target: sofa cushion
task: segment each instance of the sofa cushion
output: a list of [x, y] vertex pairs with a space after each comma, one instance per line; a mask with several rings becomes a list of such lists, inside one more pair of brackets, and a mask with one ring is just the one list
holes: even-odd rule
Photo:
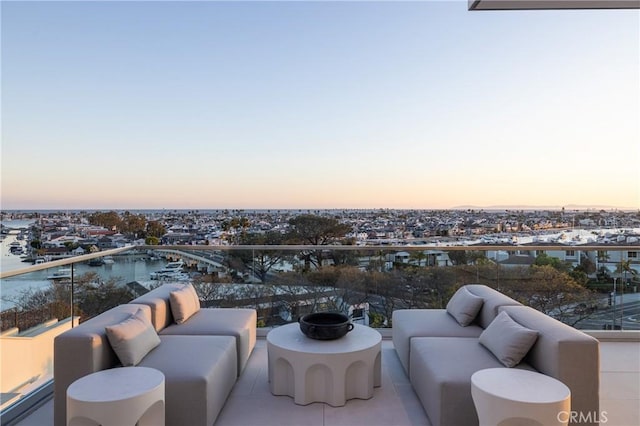
[[243, 370], [256, 343], [256, 334], [257, 314], [254, 309], [230, 308], [203, 308], [190, 317], [188, 321], [182, 324], [175, 324], [170, 325], [161, 331], [159, 335], [219, 335], [232, 336], [236, 338], [236, 350], [238, 357], [238, 377]]
[[413, 337], [479, 337], [483, 329], [477, 325], [473, 324], [466, 327], [461, 327], [453, 317], [447, 313], [445, 309], [404, 309], [394, 311], [392, 317], [392, 322], [393, 326], [392, 331], [393, 344], [396, 351], [406, 373], [409, 373], [410, 364], [409, 360], [410, 356], [410, 343]]
[[527, 354], [535, 342], [538, 336], [538, 332], [527, 328], [519, 324], [510, 317], [504, 310], [494, 320], [483, 332], [479, 338], [479, 342], [488, 349], [507, 367], [513, 367], [519, 363]]
[[[185, 322], [181, 324], [175, 323], [170, 304], [170, 293], [183, 288], [182, 284], [169, 283], [156, 288], [130, 302], [147, 305], [151, 308], [151, 315], [153, 324], [160, 335], [222, 335], [235, 336], [237, 340], [238, 370], [238, 375], [242, 372], [255, 345], [256, 339], [257, 313], [255, 309], [213, 308], [201, 308]], [[451, 317], [451, 322], [455, 323]]]
[[181, 288], [173, 291], [170, 294], [170, 301], [171, 311], [174, 319], [177, 324], [181, 324], [188, 320], [188, 319], [200, 309], [200, 302], [194, 287], [190, 283]]
[[[428, 416], [431, 424], [443, 426], [478, 425], [478, 420], [471, 393], [471, 376], [477, 371], [488, 368], [505, 368], [485, 347], [478, 343], [478, 338], [416, 337], [411, 340], [410, 381]], [[515, 368], [534, 370], [530, 366], [523, 362]]]
[[450, 299], [446, 307], [447, 312], [454, 317], [459, 324], [464, 327], [470, 325], [476, 318], [483, 304], [483, 299], [470, 293], [465, 287], [461, 287]]
[[153, 326], [142, 310], [138, 308], [138, 311], [123, 321], [117, 324], [106, 326], [105, 329], [109, 343], [123, 366], [135, 366], [153, 349], [160, 344], [160, 340]]
[[165, 375], [165, 426], [200, 425], [213, 425], [230, 393], [236, 381], [237, 361], [235, 341], [232, 336], [160, 336], [161, 344], [144, 358], [139, 365], [157, 369]]

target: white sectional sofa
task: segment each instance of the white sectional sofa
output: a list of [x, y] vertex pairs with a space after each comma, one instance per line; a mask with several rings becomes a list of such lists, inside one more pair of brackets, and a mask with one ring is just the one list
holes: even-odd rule
[[471, 376], [478, 370], [498, 367], [534, 370], [558, 379], [570, 388], [572, 411], [591, 413], [590, 419], [598, 417], [599, 403], [599, 348], [597, 340], [540, 312], [525, 306], [497, 291], [483, 285], [472, 284], [461, 287], [452, 298], [446, 309], [396, 310], [393, 315], [392, 339], [398, 356], [433, 426], [478, 425], [478, 419], [471, 395]]
[[129, 303], [148, 305], [151, 309], [152, 322], [160, 336], [178, 335], [201, 336], [213, 335], [234, 336], [236, 342], [237, 364], [238, 377], [243, 370], [256, 343], [257, 312], [253, 309], [215, 308], [200, 309], [184, 323], [178, 324], [173, 317], [170, 300], [170, 293], [184, 287], [180, 284], [165, 284], [135, 299]]
[[[167, 426], [200, 425], [212, 426], [255, 346], [257, 317], [254, 309], [211, 308], [200, 309], [197, 297], [187, 309], [185, 318], [175, 319], [175, 303], [172, 310], [172, 297], [183, 292], [191, 293], [194, 287], [175, 284], [166, 284], [126, 304], [118, 306], [58, 336], [54, 342], [54, 425], [59, 426], [66, 425], [66, 391], [69, 385], [79, 378], [94, 372], [123, 365], [123, 348], [130, 342], [116, 340], [113, 333], [133, 320], [147, 325], [145, 333], [153, 342], [151, 350], [144, 349], [142, 354], [136, 354], [140, 359], [135, 365], [159, 369], [165, 376], [165, 421]], [[130, 347], [126, 350], [136, 352], [137, 348]], [[180, 316], [186, 312], [178, 310]]]

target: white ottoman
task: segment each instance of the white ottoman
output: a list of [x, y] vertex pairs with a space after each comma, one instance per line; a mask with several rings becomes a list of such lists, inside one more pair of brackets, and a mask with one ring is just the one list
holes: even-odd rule
[[82, 377], [71, 384], [67, 391], [67, 426], [91, 425], [112, 426], [138, 425], [143, 426], [164, 426], [164, 374], [157, 370], [145, 367], [123, 367], [104, 370]]
[[477, 412], [480, 426], [538, 426], [567, 425], [570, 415], [570, 389], [561, 382], [551, 377], [536, 372], [510, 368], [492, 368], [479, 371], [473, 374], [471, 380], [471, 388], [472, 396]]

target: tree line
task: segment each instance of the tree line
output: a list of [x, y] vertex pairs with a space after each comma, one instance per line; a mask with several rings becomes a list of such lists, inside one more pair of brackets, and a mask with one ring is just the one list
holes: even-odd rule
[[165, 226], [160, 221], [147, 221], [146, 217], [142, 214], [136, 214], [126, 211], [121, 215], [114, 211], [107, 212], [95, 212], [89, 215], [88, 220], [90, 224], [103, 227], [110, 230], [121, 233], [136, 239], [143, 238], [152, 240], [148, 242], [157, 244], [159, 240], [166, 232]]

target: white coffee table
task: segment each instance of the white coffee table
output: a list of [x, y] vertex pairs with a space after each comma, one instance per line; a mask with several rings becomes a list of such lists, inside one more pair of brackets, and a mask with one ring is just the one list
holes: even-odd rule
[[480, 426], [497, 425], [517, 425], [521, 424], [534, 425], [567, 425], [570, 417], [570, 390], [566, 385], [552, 377], [532, 371], [510, 368], [491, 368], [478, 371], [471, 376], [471, 390], [474, 403], [479, 419]]
[[299, 324], [295, 323], [273, 329], [267, 334], [268, 372], [271, 393], [275, 395], [287, 395], [293, 397], [296, 404], [305, 405], [315, 402], [323, 402], [333, 406], [344, 406], [347, 400], [355, 398], [368, 399], [372, 397], [374, 388], [381, 386], [381, 336], [379, 332], [369, 327], [356, 324], [353, 330], [343, 337], [335, 340], [316, 340], [306, 337], [300, 330]]
[[103, 426], [139, 425], [158, 426], [164, 426], [164, 374], [157, 370], [145, 367], [123, 367], [104, 370], [82, 377], [71, 384], [67, 390], [67, 426], [83, 425], [96, 423]]

